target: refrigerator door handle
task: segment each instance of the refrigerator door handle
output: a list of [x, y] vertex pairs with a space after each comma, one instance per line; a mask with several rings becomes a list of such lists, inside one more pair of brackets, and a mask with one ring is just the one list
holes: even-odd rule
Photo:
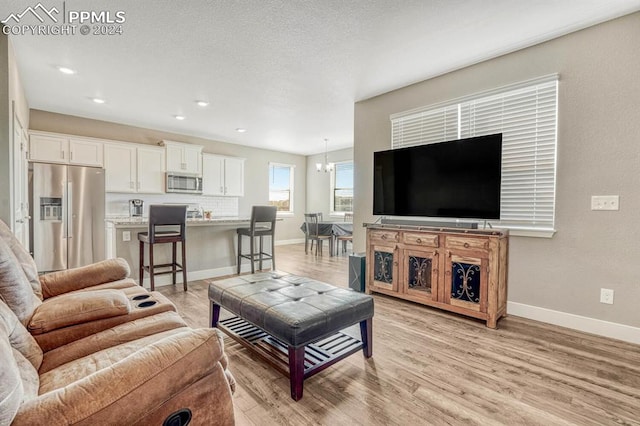
[[66, 223], [67, 221], [67, 238], [71, 239], [73, 236], [72, 234], [74, 217], [73, 204], [73, 183], [69, 181], [67, 184], [67, 218]]

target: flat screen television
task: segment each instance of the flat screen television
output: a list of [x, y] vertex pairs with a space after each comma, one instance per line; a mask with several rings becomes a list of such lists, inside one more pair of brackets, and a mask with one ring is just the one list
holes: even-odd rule
[[501, 162], [502, 154], [502, 133], [385, 151], [374, 152], [374, 176], [373, 215], [414, 216], [443, 218], [500, 219]]

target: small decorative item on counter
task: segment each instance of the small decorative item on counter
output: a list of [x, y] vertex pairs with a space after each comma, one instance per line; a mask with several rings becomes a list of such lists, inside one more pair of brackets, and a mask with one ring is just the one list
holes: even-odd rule
[[207, 219], [211, 219], [212, 217], [212, 211], [207, 211], [209, 210], [205, 211], [204, 212], [204, 218]]

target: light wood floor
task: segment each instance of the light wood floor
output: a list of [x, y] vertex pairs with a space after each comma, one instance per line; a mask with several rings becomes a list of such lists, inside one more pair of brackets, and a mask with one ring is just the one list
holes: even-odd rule
[[[373, 357], [366, 362], [360, 351], [304, 382], [304, 398], [296, 403], [289, 397], [289, 380], [261, 360], [254, 360], [247, 350], [226, 336], [225, 341], [231, 369], [238, 383], [234, 399], [238, 425], [402, 425], [480, 424], [601, 425], [607, 424], [640, 425], [640, 346], [595, 336], [512, 316], [502, 319], [497, 330], [487, 329], [482, 322], [376, 294], [373, 336]], [[279, 270], [312, 277], [339, 286], [348, 287], [348, 256], [337, 257], [305, 255], [303, 244], [276, 247], [276, 262]], [[193, 327], [207, 327], [209, 306], [206, 282], [194, 281], [186, 294], [177, 286], [160, 287], [160, 291], [172, 299], [187, 322]]]

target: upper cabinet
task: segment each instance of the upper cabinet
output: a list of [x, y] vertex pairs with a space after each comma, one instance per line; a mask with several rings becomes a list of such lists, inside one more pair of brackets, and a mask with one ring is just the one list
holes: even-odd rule
[[202, 151], [203, 147], [195, 145], [164, 140], [162, 143], [166, 149], [166, 171], [169, 173], [174, 173], [191, 174], [201, 176], [202, 174]]
[[103, 158], [103, 143], [100, 141], [57, 134], [52, 134], [41, 132], [31, 132], [30, 137], [30, 152], [29, 157], [31, 161], [68, 164], [82, 165], [98, 167], [103, 167], [104, 163]]
[[244, 158], [228, 157], [204, 153], [202, 156], [203, 180], [203, 195], [226, 196], [244, 196]]
[[105, 143], [104, 147], [105, 155], [105, 183], [107, 192], [138, 193], [147, 193], [154, 194], [164, 193], [165, 163], [165, 152], [164, 148], [153, 146], [122, 143]]

